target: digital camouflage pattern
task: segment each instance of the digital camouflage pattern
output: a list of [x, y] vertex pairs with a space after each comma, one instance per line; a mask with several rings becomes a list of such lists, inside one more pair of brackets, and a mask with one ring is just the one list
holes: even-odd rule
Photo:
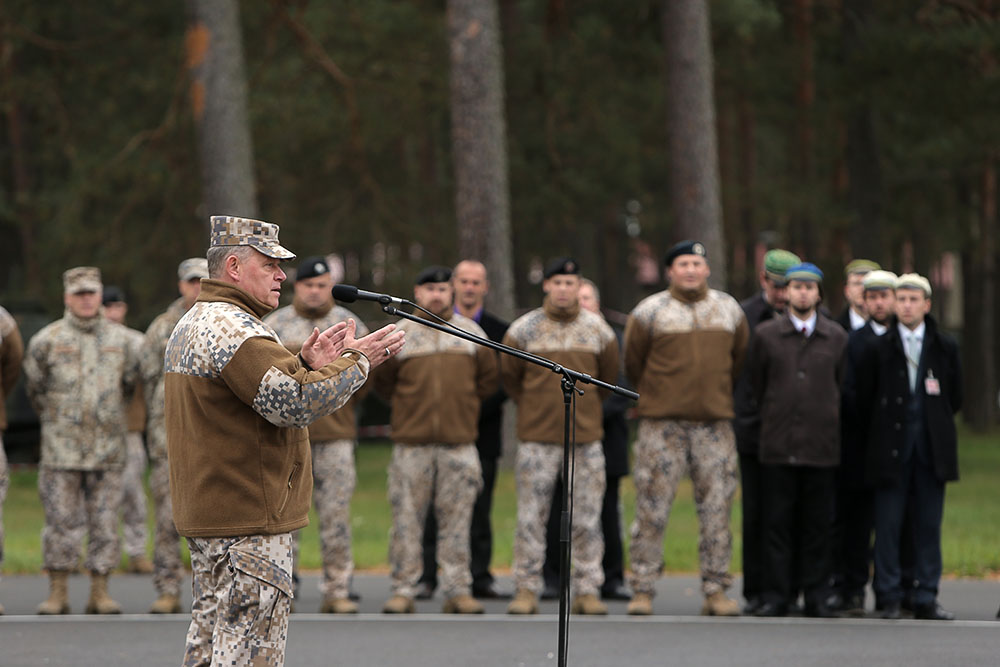
[[[515, 464], [517, 492], [517, 525], [515, 537], [512, 570], [516, 588], [539, 593], [543, 584], [542, 576], [546, 547], [546, 527], [551, 508], [556, 480], [562, 476], [563, 448], [544, 443], [522, 442], [518, 446]], [[574, 596], [598, 593], [604, 581], [602, 564], [604, 545], [600, 517], [606, 485], [604, 452], [600, 441], [576, 445], [573, 490], [573, 522], [571, 540], [572, 587]]]
[[283, 666], [292, 594], [292, 537], [288, 532], [276, 535], [223, 538], [188, 538], [194, 576], [192, 584], [192, 619], [188, 632], [183, 667], [198, 667], [209, 665], [276, 667]]
[[159, 595], [167, 594], [179, 596], [181, 583], [184, 574], [180, 546], [180, 539], [174, 524], [169, 485], [169, 467], [165, 458], [152, 460], [150, 474], [150, 486], [154, 504], [153, 585]]
[[129, 431], [126, 435], [126, 463], [123, 470], [121, 512], [124, 546], [125, 553], [130, 557], [144, 556], [146, 552], [147, 534], [147, 505], [144, 481], [147, 459], [141, 433]]
[[280, 245], [278, 237], [279, 231], [278, 225], [257, 220], [228, 216], [211, 216], [211, 247], [228, 246], [251, 246], [266, 256], [278, 259], [289, 260], [295, 259], [296, 255]]
[[413, 598], [422, 570], [422, 537], [427, 513], [432, 506], [438, 523], [437, 558], [442, 570], [439, 579], [445, 598], [470, 594], [472, 582], [470, 570], [470, 528], [473, 505], [482, 486], [481, 464], [474, 443], [458, 445], [431, 444], [413, 445], [395, 444], [388, 472], [388, 492], [393, 518], [390, 534], [389, 556], [392, 594]]
[[38, 471], [39, 492], [45, 516], [45, 524], [42, 531], [43, 569], [65, 571], [76, 569], [82, 546], [82, 538], [89, 528], [85, 568], [90, 572], [105, 575], [118, 565], [120, 554], [118, 534], [118, 515], [122, 492], [122, 470], [118, 469], [83, 471], [58, 469], [41, 466]]
[[655, 595], [654, 585], [663, 568], [663, 538], [678, 485], [684, 474], [691, 474], [700, 529], [699, 552], [703, 593], [706, 597], [727, 590], [733, 581], [729, 571], [732, 547], [732, 538], [729, 526], [732, 501], [737, 485], [737, 455], [731, 422], [725, 419], [711, 422], [643, 419], [639, 421], [633, 476], [636, 492], [636, 509], [631, 531], [630, 555], [632, 576], [630, 582], [634, 592]]
[[166, 311], [154, 319], [145, 333], [140, 358], [140, 371], [146, 403], [146, 434], [149, 456], [151, 460], [167, 459], [166, 434], [164, 418], [164, 353], [168, 339], [177, 323], [186, 311], [182, 298], [178, 298], [168, 307]]
[[127, 329], [100, 316], [87, 320], [78, 319], [67, 310], [63, 318], [44, 327], [30, 341], [24, 363], [27, 393], [41, 421], [41, 466], [57, 469], [98, 470], [123, 467], [125, 460], [126, 406], [138, 381], [138, 350], [129, 341]]

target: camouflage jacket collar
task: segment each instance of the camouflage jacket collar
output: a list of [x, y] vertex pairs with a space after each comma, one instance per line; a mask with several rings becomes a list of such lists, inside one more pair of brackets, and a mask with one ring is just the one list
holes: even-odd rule
[[233, 284], [213, 279], [202, 279], [202, 286], [198, 302], [220, 302], [232, 304], [252, 314], [258, 318], [262, 318], [274, 309]]
[[324, 304], [317, 308], [313, 308], [306, 306], [297, 296], [293, 298], [293, 306], [296, 313], [301, 317], [308, 320], [317, 320], [326, 316], [332, 309], [334, 304], [332, 300]]
[[99, 314], [91, 318], [81, 318], [75, 315], [67, 308], [64, 313], [64, 319], [69, 325], [78, 330], [89, 333], [95, 331], [99, 324], [104, 319], [102, 307]]

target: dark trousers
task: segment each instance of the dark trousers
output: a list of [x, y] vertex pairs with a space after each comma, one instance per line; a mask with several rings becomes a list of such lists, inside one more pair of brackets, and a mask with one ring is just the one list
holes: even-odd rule
[[761, 467], [757, 453], [741, 453], [739, 455], [739, 462], [741, 478], [742, 526], [743, 597], [748, 601], [761, 596], [764, 590], [762, 569], [763, 551], [763, 529], [761, 523], [762, 516], [761, 497]]
[[833, 583], [843, 597], [863, 595], [870, 575], [872, 558], [872, 534], [874, 527], [874, 491], [858, 482], [855, 475], [838, 474], [836, 507], [833, 531]]
[[[470, 532], [470, 549], [471, 555], [470, 568], [474, 588], [488, 587], [495, 581], [489, 570], [492, 554], [491, 510], [498, 463], [496, 458], [481, 458], [480, 461], [482, 470], [483, 486], [474, 504]], [[423, 554], [423, 571], [420, 581], [437, 588], [436, 540], [437, 526], [434, 512], [427, 512], [422, 542]]]
[[[606, 591], [624, 585], [624, 569], [623, 542], [621, 524], [620, 486], [621, 476], [606, 477], [606, 488], [602, 506], [601, 523], [605, 546], [602, 567], [605, 576], [603, 586]], [[562, 483], [561, 478], [556, 481], [552, 506], [546, 530], [546, 557], [543, 569], [543, 576], [546, 584], [555, 587], [559, 582], [560, 528], [560, 520], [562, 509]]]
[[834, 469], [798, 466], [761, 465], [761, 482], [766, 512], [763, 518], [764, 532], [764, 598], [770, 602], [788, 605], [795, 601], [801, 588], [807, 605], [821, 602], [826, 593], [829, 576], [829, 534], [832, 521], [835, 475]]
[[[927, 464], [919, 462], [915, 454], [903, 468], [903, 474], [890, 485], [881, 487], [876, 491], [875, 508], [875, 574], [873, 587], [879, 604], [901, 601], [912, 591], [912, 602], [917, 605], [933, 603], [936, 599], [942, 568], [940, 539], [945, 487]], [[913, 560], [911, 589], [904, 585], [904, 568], [901, 562], [905, 551], [907, 522], [910, 529]]]

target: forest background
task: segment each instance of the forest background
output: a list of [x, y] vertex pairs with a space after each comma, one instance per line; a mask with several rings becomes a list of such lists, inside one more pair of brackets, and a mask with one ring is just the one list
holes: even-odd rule
[[[642, 296], [664, 287], [658, 261], [669, 244], [689, 236], [707, 237], [716, 284], [742, 299], [754, 293], [760, 256], [769, 247], [787, 247], [825, 269], [827, 307], [840, 311], [843, 264], [855, 257], [869, 257], [898, 272], [915, 270], [933, 279], [936, 315], [962, 340], [967, 376], [965, 419], [982, 430], [997, 420], [997, 169], [1000, 148], [999, 2], [995, 0], [534, 0], [235, 0], [51, 2], [3, 1], [0, 10], [0, 302], [16, 313], [51, 319], [61, 315], [61, 271], [74, 265], [95, 265], [131, 296], [130, 325], [143, 329], [174, 297], [177, 262], [205, 252], [208, 214], [241, 213], [280, 223], [283, 243], [301, 255], [336, 253], [343, 261], [343, 281], [406, 296], [416, 272], [429, 263], [452, 264], [485, 238], [488, 248], [478, 253], [495, 272], [493, 307], [508, 316], [539, 303], [539, 265], [554, 255], [572, 254], [599, 287], [610, 319], [628, 312]], [[717, 212], [693, 224], [685, 220], [676, 175], [690, 165], [716, 176], [716, 187], [698, 200], [718, 200]], [[219, 210], [211, 191], [212, 167], [239, 178], [239, 163], [247, 165], [241, 210]], [[482, 132], [460, 104], [459, 67], [497, 111]], [[236, 96], [203, 79], [203, 63], [219, 46], [238, 62], [226, 77]], [[678, 66], [708, 72], [707, 107], [694, 104], [676, 76]], [[494, 209], [499, 223], [481, 234], [467, 206], [469, 190]], [[682, 155], [676, 138], [705, 133], [708, 149]], [[481, 36], [494, 39], [492, 50], [463, 50]], [[707, 47], [689, 46], [704, 21]], [[709, 123], [684, 127], [684, 110]], [[366, 320], [382, 315], [359, 308]]]

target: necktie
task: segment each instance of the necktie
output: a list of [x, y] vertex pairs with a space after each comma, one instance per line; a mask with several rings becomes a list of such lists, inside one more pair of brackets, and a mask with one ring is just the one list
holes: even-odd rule
[[920, 354], [920, 341], [916, 335], [909, 332], [906, 336], [906, 353], [908, 377], [911, 393], [915, 392], [916, 383]]

